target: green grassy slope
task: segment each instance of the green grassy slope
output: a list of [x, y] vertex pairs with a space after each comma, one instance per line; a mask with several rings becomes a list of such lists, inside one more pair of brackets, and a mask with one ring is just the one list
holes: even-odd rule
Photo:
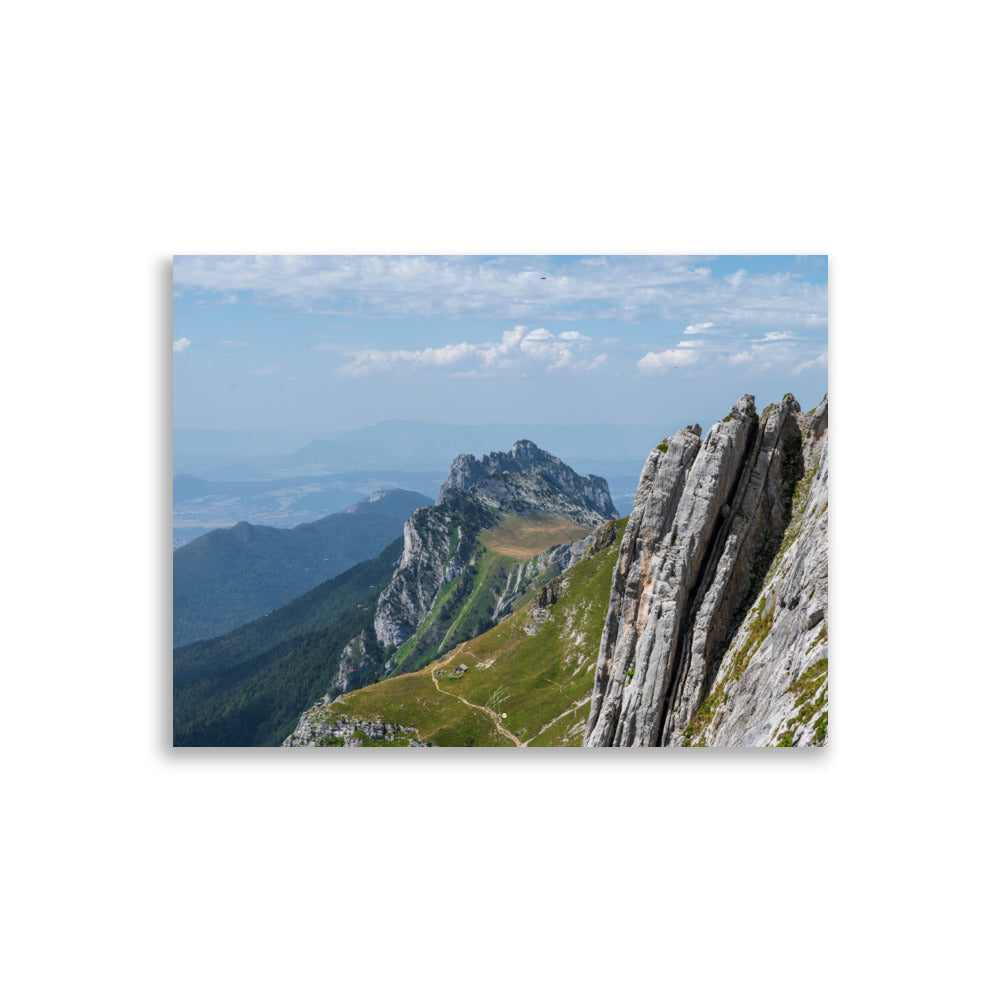
[[[453, 545], [470, 567], [468, 571], [444, 585], [416, 632], [392, 654], [392, 677], [419, 670], [460, 643], [480, 634], [493, 625], [496, 606], [518, 564], [554, 545], [585, 537], [591, 530], [559, 517], [542, 514], [508, 516], [499, 520], [482, 505], [462, 499], [461, 503], [454, 501], [451, 528]], [[557, 572], [554, 567], [531, 580], [532, 590], [550, 580]], [[456, 531], [456, 525], [462, 525], [465, 530], [460, 540]]]
[[[312, 709], [308, 716], [318, 726], [340, 717], [375, 720], [416, 728], [420, 740], [442, 746], [579, 746], [589, 710], [595, 664], [622, 531], [627, 519], [616, 522], [616, 539], [608, 547], [589, 555], [553, 582], [559, 593], [556, 603], [541, 614], [532, 600], [494, 628], [462, 644], [418, 672], [392, 678], [352, 692], [326, 706]], [[526, 626], [537, 629], [533, 635], [525, 631]]]

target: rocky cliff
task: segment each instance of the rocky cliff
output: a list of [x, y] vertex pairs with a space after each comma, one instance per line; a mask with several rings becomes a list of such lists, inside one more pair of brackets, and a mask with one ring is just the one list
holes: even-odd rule
[[745, 746], [822, 744], [826, 741], [827, 589], [827, 399], [808, 416], [790, 394], [757, 416], [754, 397], [745, 395], [701, 441], [699, 428], [686, 428], [656, 447], [645, 464], [613, 577], [610, 602], [602, 636], [584, 746]]
[[374, 626], [377, 640], [387, 652], [389, 670], [411, 669], [493, 625], [511, 611], [516, 600], [541, 578], [565, 570], [584, 549], [569, 544], [520, 562], [498, 556], [481, 543], [481, 534], [504, 523], [506, 518], [535, 513], [562, 519], [568, 524], [597, 527], [616, 514], [605, 479], [595, 476], [581, 477], [558, 459], [528, 441], [518, 441], [509, 453], [491, 453], [478, 460], [467, 454], [455, 459], [434, 506], [417, 509], [405, 523], [403, 556], [389, 586], [379, 595]]
[[456, 497], [451, 502], [418, 509], [405, 523], [403, 534], [403, 554], [389, 587], [380, 595], [375, 616], [375, 631], [380, 643], [387, 647], [398, 647], [408, 639], [431, 608], [441, 587], [462, 574], [474, 554], [476, 537], [479, 532], [495, 525], [498, 519], [490, 512]]
[[468, 454], [460, 455], [454, 460], [437, 496], [437, 506], [446, 503], [451, 496], [461, 495], [479, 498], [488, 504], [508, 512], [541, 511], [560, 514], [578, 523], [596, 527], [617, 515], [606, 480], [596, 475], [581, 476], [560, 460], [526, 439], [516, 442], [509, 453], [494, 452], [477, 459]]

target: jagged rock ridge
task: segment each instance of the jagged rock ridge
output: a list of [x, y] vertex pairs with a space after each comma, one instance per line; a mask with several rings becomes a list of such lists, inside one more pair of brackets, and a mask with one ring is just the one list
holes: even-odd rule
[[[374, 623], [376, 650], [371, 641], [346, 652], [333, 689], [337, 694], [352, 688], [352, 676], [367, 676], [374, 659], [381, 655], [387, 672], [410, 669], [509, 615], [517, 599], [536, 583], [569, 567], [584, 552], [583, 542], [561, 545], [517, 564], [490, 560], [479, 540], [481, 532], [498, 526], [506, 516], [532, 514], [554, 515], [581, 526], [598, 527], [617, 514], [605, 479], [597, 476], [580, 476], [557, 458], [528, 441], [518, 441], [508, 453], [494, 452], [477, 460], [470, 455], [457, 456], [433, 506], [417, 509], [405, 523], [403, 555], [390, 583], [378, 597]], [[461, 630], [454, 629], [461, 618]]]
[[596, 527], [617, 515], [606, 480], [596, 475], [581, 476], [556, 457], [526, 439], [514, 443], [510, 453], [494, 452], [477, 459], [470, 454], [459, 455], [452, 463], [448, 475], [439, 490], [436, 503], [440, 505], [456, 494], [479, 498], [510, 513], [537, 510], [561, 514], [581, 524]]
[[711, 428], [703, 443], [696, 428], [685, 428], [654, 450], [645, 465], [615, 571], [584, 745], [664, 746], [679, 745], [796, 745], [825, 742], [827, 563], [826, 549], [827, 398], [809, 419], [790, 394], [757, 417], [753, 396], [742, 395], [728, 416]]

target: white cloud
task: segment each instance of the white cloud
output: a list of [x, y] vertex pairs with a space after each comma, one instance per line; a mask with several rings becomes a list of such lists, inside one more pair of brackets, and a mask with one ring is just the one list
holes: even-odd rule
[[445, 367], [466, 361], [477, 352], [473, 345], [464, 342], [456, 345], [447, 345], [438, 348], [385, 350], [373, 349], [354, 352], [352, 361], [341, 370], [345, 373], [356, 376], [391, 370], [398, 367]]
[[447, 345], [437, 348], [426, 348], [421, 351], [412, 352], [418, 364], [443, 367], [466, 361], [472, 356], [476, 354], [476, 348], [472, 345], [464, 342], [456, 345]]
[[684, 335], [695, 336], [702, 334], [713, 328], [716, 324], [709, 321], [688, 325], [684, 331]]
[[187, 337], [182, 337], [177, 340], [173, 341], [173, 352], [179, 354], [184, 353], [192, 343]]
[[779, 369], [791, 370], [800, 357], [794, 342], [782, 336], [753, 340], [750, 347], [729, 356], [728, 360], [730, 364], [747, 366], [754, 370]]
[[534, 361], [546, 363], [546, 371], [564, 370], [577, 370], [576, 362], [577, 358], [570, 344], [582, 344], [591, 340], [574, 331], [568, 331], [569, 336], [562, 334], [557, 337], [543, 327], [526, 334], [520, 344], [520, 350]]
[[756, 339], [752, 342], [759, 343], [763, 343], [781, 341], [793, 340], [797, 339], [793, 333], [789, 331], [782, 332], [773, 331], [765, 333], [763, 338]]
[[803, 352], [808, 349], [796, 343], [797, 338], [767, 334], [763, 339], [752, 341], [749, 347], [730, 355], [727, 360], [730, 364], [744, 366], [756, 371], [767, 370], [775, 370], [787, 372], [794, 376], [798, 376], [808, 369], [827, 366], [827, 351], [803, 358]]
[[687, 341], [682, 341], [677, 344], [677, 348], [695, 348], [704, 346], [705, 341], [697, 340], [691, 340]]
[[514, 328], [516, 329], [502, 332], [501, 345], [506, 348], [511, 348], [516, 347], [523, 335], [524, 329], [523, 325]]
[[793, 370], [793, 375], [799, 375], [804, 371], [814, 367], [826, 367], [828, 363], [828, 353], [824, 352], [814, 358], [799, 365]]
[[280, 305], [312, 314], [447, 318], [475, 316], [504, 317], [545, 316], [547, 322], [572, 323], [580, 319], [634, 320], [646, 318], [676, 322], [678, 316], [699, 316], [690, 335], [735, 321], [755, 329], [811, 328], [826, 325], [827, 285], [804, 274], [772, 271], [713, 275], [705, 259], [649, 255], [593, 257], [555, 261], [545, 257], [507, 256], [488, 258], [457, 256], [179, 256], [174, 258], [175, 291], [205, 295], [216, 305], [237, 295], [240, 302]]
[[697, 361], [697, 356], [694, 352], [683, 349], [669, 349], [659, 352], [649, 352], [636, 362], [640, 374], [649, 375], [668, 371], [673, 368], [687, 366], [693, 364]]
[[524, 326], [517, 326], [512, 329], [503, 331], [500, 340], [473, 344], [465, 342], [458, 344], [409, 350], [368, 349], [351, 352], [351, 360], [340, 369], [340, 374], [358, 377], [379, 373], [427, 368], [439, 368], [457, 377], [465, 378], [496, 374], [517, 369], [526, 372], [525, 366], [542, 365], [549, 371], [561, 370], [578, 372], [591, 369], [595, 364], [585, 354], [590, 338], [573, 331], [557, 335], [544, 328], [537, 328], [528, 332]]

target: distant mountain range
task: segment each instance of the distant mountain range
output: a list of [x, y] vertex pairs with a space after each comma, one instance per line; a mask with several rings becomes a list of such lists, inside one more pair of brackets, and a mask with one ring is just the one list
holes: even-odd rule
[[581, 473], [602, 472], [616, 463], [642, 461], [662, 431], [655, 425], [548, 425], [526, 424], [443, 425], [409, 420], [390, 420], [360, 429], [333, 434], [265, 434], [186, 429], [174, 430], [174, 474], [186, 473], [218, 481], [342, 474], [351, 470], [447, 470], [454, 456], [461, 453], [484, 454], [508, 449], [514, 440], [527, 439], [575, 466]]
[[374, 556], [402, 533], [404, 523], [416, 508], [433, 503], [429, 497], [412, 491], [395, 490], [379, 493], [345, 510], [287, 530], [242, 522], [231, 528], [212, 531], [175, 550], [173, 558], [174, 646], [220, 635], [279, 607], [356, 564]]
[[408, 421], [387, 421], [373, 426], [328, 437], [317, 437], [293, 448], [305, 435], [271, 433], [258, 436], [242, 432], [174, 430], [173, 544], [175, 548], [215, 528], [230, 527], [241, 521], [286, 528], [331, 514], [380, 489], [404, 489], [435, 495], [456, 454], [469, 453], [475, 456], [506, 451], [514, 440], [529, 439], [584, 472], [597, 474], [607, 481], [614, 504], [622, 513], [629, 513], [642, 462], [660, 435], [658, 428], [642, 425], [605, 426], [503, 425], [457, 426]]
[[577, 426], [498, 424], [473, 426], [445, 425], [400, 420], [386, 422], [342, 434], [332, 439], [317, 439], [289, 454], [280, 468], [283, 473], [334, 471], [344, 468], [388, 467], [427, 468], [447, 467], [457, 453], [481, 455], [508, 449], [512, 440], [530, 440], [542, 449], [558, 455], [571, 464], [612, 462], [630, 458], [642, 458], [658, 435], [656, 427], [640, 425], [583, 425]]
[[431, 496], [435, 494], [444, 473], [396, 470], [362, 470], [334, 475], [289, 477], [284, 479], [229, 481], [209, 481], [184, 472], [175, 477], [173, 485], [173, 544], [175, 549], [216, 528], [228, 528], [242, 521], [279, 528], [289, 528], [328, 516], [375, 493], [390, 490], [405, 490]]

